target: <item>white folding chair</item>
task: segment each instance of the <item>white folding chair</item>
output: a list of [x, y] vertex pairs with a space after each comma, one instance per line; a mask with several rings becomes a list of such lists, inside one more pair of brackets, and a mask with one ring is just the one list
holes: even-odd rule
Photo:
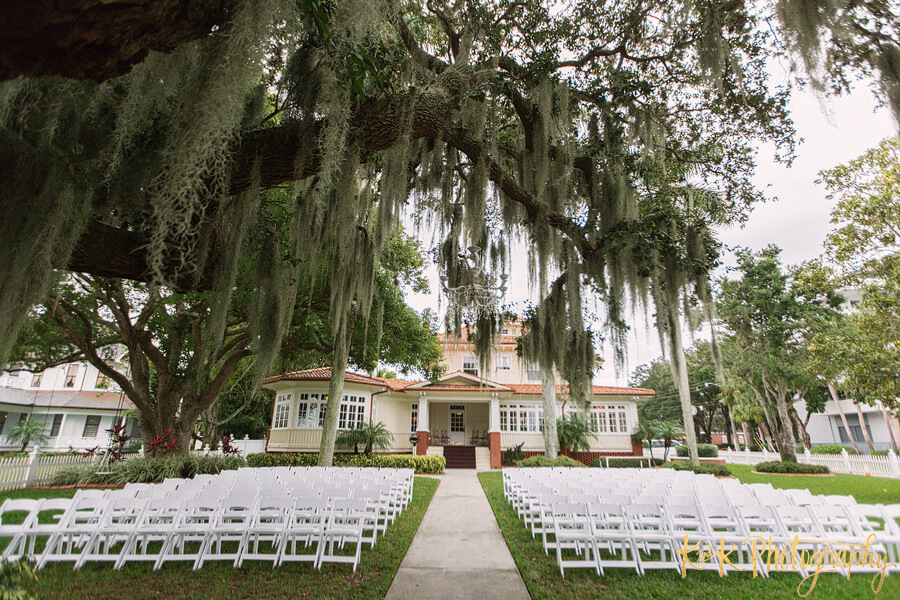
[[[148, 501], [144, 499], [126, 497], [110, 501], [95, 528], [89, 537], [73, 568], [78, 569], [87, 561], [110, 561], [119, 564], [122, 552], [140, 520]], [[121, 548], [117, 548], [121, 543]]]
[[619, 504], [597, 503], [588, 506], [588, 514], [596, 542], [601, 570], [608, 568], [633, 568], [637, 573], [641, 573], [640, 566], [639, 551], [636, 544], [630, 521], [623, 506]]
[[[312, 562], [314, 566], [318, 568], [323, 535], [327, 522], [330, 509], [328, 498], [310, 497], [306, 498], [300, 497], [294, 499], [288, 518], [287, 526], [282, 537], [279, 558], [277, 564], [285, 562]], [[298, 543], [302, 544], [298, 552]]]
[[[185, 501], [176, 496], [171, 498], [159, 498], [149, 499], [139, 520], [128, 536], [114, 568], [118, 569], [127, 562], [136, 561], [148, 561], [156, 563], [160, 558], [165, 541], [169, 535], [173, 533]], [[153, 553], [149, 552], [151, 544], [160, 544], [157, 552]]]
[[[355, 572], [359, 563], [363, 541], [363, 532], [369, 517], [369, 502], [364, 499], [346, 499], [334, 499], [323, 534], [319, 550], [319, 566], [326, 562], [351, 563]], [[348, 544], [354, 544], [354, 551], [352, 555], [338, 553]]]
[[67, 510], [60, 519], [59, 525], [53, 531], [36, 565], [38, 569], [43, 568], [47, 562], [72, 561], [77, 561], [80, 555], [79, 551], [97, 529], [103, 514], [110, 501], [106, 499], [85, 495], [78, 499], [74, 499]]
[[237, 495], [225, 499], [220, 506], [212, 525], [207, 529], [198, 555], [194, 565], [194, 570], [200, 569], [206, 560], [231, 560], [236, 567], [239, 560], [246, 532], [250, 526], [253, 519], [257, 500], [251, 488], [250, 493]]
[[[565, 568], [593, 568], [598, 574], [602, 574], [598, 553], [597, 543], [590, 522], [586, 505], [573, 502], [556, 502], [551, 505], [550, 513], [553, 517], [556, 554], [561, 574], [564, 578]], [[570, 559], [571, 553], [566, 550], [574, 551], [575, 557]]]
[[270, 560], [276, 567], [279, 561], [282, 542], [288, 527], [289, 519], [295, 501], [286, 496], [276, 497], [264, 497], [260, 499], [241, 540], [237, 558], [234, 567], [240, 567], [244, 560]]
[[668, 521], [660, 503], [643, 502], [625, 506], [625, 516], [629, 524], [636, 551], [635, 555], [638, 560], [639, 572], [645, 573], [647, 569], [680, 569], [680, 564], [676, 557], [676, 544], [668, 525]]
[[196, 562], [200, 555], [207, 532], [214, 524], [219, 510], [220, 502], [218, 498], [212, 498], [198, 497], [184, 502], [172, 528], [166, 535], [157, 560], [154, 566], [154, 570], [160, 569], [165, 562], [172, 561], [192, 561]]
[[22, 498], [18, 499], [7, 498], [0, 507], [0, 539], [8, 539], [9, 541], [3, 552], [3, 556], [6, 560], [13, 561], [17, 560], [23, 556], [27, 549], [25, 532], [30, 529], [40, 510], [40, 506], [43, 500]]

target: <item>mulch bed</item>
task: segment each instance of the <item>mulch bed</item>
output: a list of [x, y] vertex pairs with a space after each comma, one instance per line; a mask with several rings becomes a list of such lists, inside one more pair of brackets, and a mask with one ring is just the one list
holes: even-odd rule
[[776, 473], [760, 472], [753, 469], [752, 473], [756, 474], [765, 475], [788, 476], [816, 477], [834, 477], [834, 473], [822, 474], [815, 474], [793, 473]]

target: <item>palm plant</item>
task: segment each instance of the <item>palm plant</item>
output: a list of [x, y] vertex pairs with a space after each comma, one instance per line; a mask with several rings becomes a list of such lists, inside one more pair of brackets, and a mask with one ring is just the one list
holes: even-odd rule
[[8, 435], [9, 440], [14, 443], [22, 442], [21, 452], [25, 451], [29, 443], [33, 442], [39, 446], [45, 442], [48, 437], [44, 430], [46, 425], [43, 420], [33, 419], [29, 418], [21, 420], [13, 426]]
[[590, 450], [590, 438], [595, 437], [596, 434], [589, 420], [580, 414], [574, 413], [558, 421], [557, 426], [557, 434], [560, 447], [564, 455], [570, 455], [575, 452], [582, 451], [586, 452]]
[[667, 460], [668, 452], [674, 440], [678, 440], [684, 438], [684, 428], [676, 421], [672, 420], [664, 421], [661, 420], [654, 423], [656, 431], [655, 432], [656, 437], [663, 440], [664, 444], [664, 454], [663, 461]]
[[342, 447], [353, 447], [354, 455], [359, 453], [358, 447], [363, 445], [365, 454], [369, 455], [375, 450], [385, 450], [390, 448], [393, 441], [393, 435], [382, 421], [376, 424], [359, 424], [356, 428], [342, 431], [339, 432], [335, 440], [335, 444]]

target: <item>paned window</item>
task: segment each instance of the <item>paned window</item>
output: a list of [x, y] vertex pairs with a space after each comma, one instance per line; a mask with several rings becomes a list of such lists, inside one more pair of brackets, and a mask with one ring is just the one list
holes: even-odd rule
[[101, 417], [96, 415], [89, 415], [86, 419], [85, 425], [82, 437], [88, 438], [91, 437], [96, 437], [98, 433]]
[[110, 378], [102, 373], [98, 373], [98, 376], [95, 387], [101, 389], [105, 389], [109, 388]]
[[338, 429], [356, 429], [364, 424], [365, 396], [345, 395], [341, 403], [338, 421]]
[[418, 403], [411, 403], [410, 424], [410, 432], [414, 433], [418, 431]]
[[623, 405], [593, 405], [591, 413], [591, 421], [597, 433], [629, 433], [627, 411], [627, 407]]
[[479, 373], [478, 363], [476, 357], [468, 356], [463, 358], [462, 370], [466, 373], [477, 376]]
[[496, 359], [496, 371], [507, 371], [511, 370], [511, 362], [509, 356], [498, 356]]
[[78, 372], [79, 364], [68, 364], [64, 385], [66, 387], [74, 387], [74, 383]]
[[31, 383], [31, 387], [40, 387], [43, 373], [34, 373], [32, 379]]
[[63, 418], [63, 414], [56, 414], [54, 416], [50, 432], [50, 437], [57, 437], [60, 431]]
[[543, 431], [543, 410], [542, 406], [535, 404], [500, 404], [500, 427], [502, 432], [507, 432], [538, 433]]
[[529, 362], [526, 366], [526, 376], [529, 381], [537, 381], [541, 380], [541, 371], [539, 366], [535, 363]]
[[289, 427], [290, 409], [290, 405], [292, 394], [290, 393], [277, 394], [273, 424], [273, 428], [285, 428]]

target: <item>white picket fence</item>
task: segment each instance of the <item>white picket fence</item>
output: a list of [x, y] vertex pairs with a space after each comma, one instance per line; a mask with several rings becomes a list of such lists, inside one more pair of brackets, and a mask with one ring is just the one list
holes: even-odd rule
[[[900, 478], [900, 459], [891, 449], [886, 456], [856, 455], [850, 455], [844, 449], [840, 454], [813, 454], [807, 450], [797, 456], [798, 462], [807, 464], [827, 466], [833, 473], [879, 476], [877, 477]], [[719, 451], [719, 457], [724, 459], [729, 464], [755, 465], [762, 462], [776, 461], [780, 460], [780, 454], [764, 450], [760, 452], [753, 452], [746, 450], [738, 452], [730, 449]]]
[[12, 490], [31, 486], [47, 484], [55, 473], [64, 467], [72, 465], [89, 464], [101, 458], [97, 456], [77, 455], [39, 455], [36, 449], [27, 456], [0, 458], [0, 491]]

